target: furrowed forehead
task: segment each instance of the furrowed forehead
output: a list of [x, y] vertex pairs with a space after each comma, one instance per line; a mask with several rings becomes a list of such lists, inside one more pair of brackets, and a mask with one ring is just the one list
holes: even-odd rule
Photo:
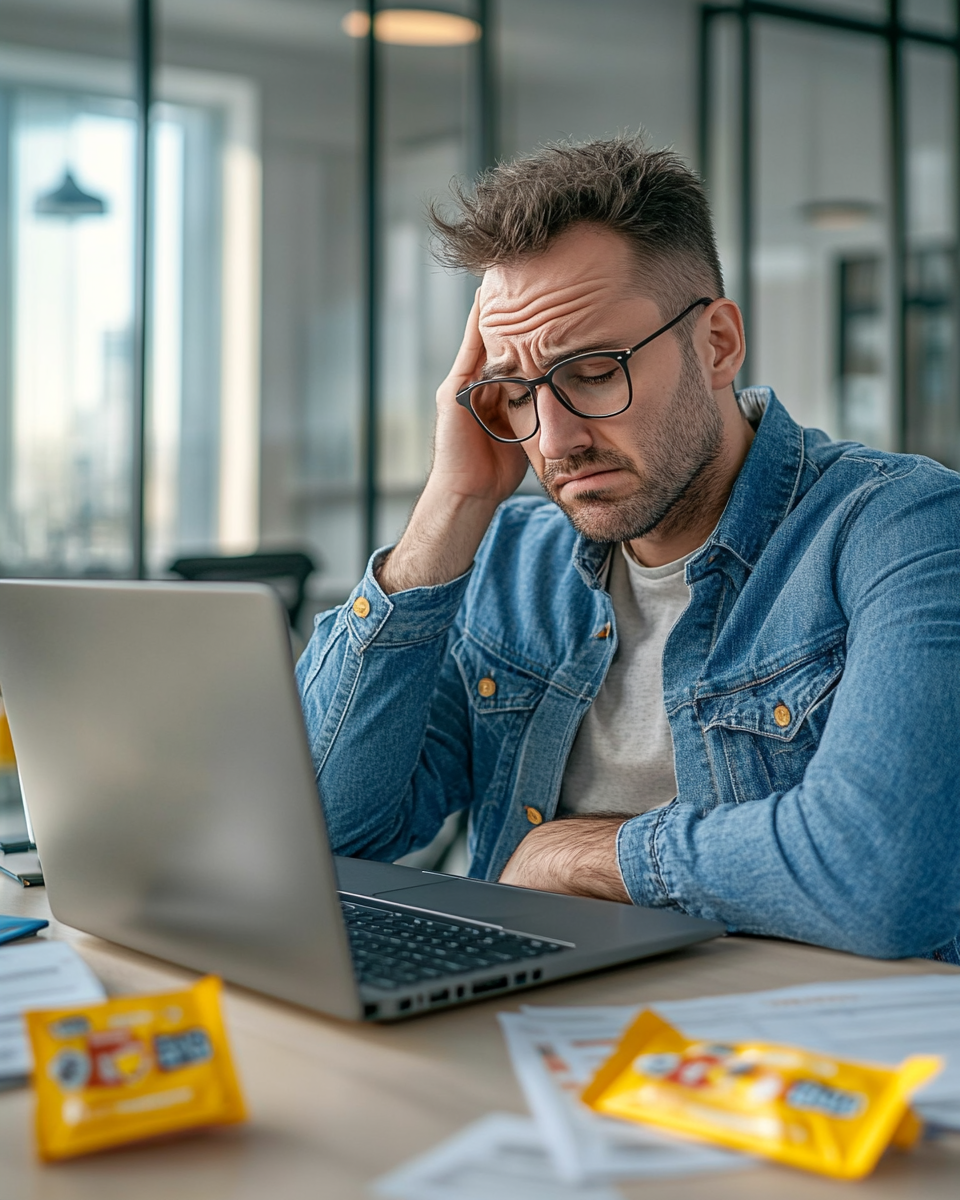
[[[593, 226], [579, 226], [565, 232], [543, 252], [487, 268], [481, 284], [481, 331], [490, 334], [495, 342], [530, 336], [545, 325], [559, 329], [566, 317], [580, 318], [586, 309], [593, 305], [644, 298], [651, 301], [660, 314], [672, 315], [695, 295], [710, 293], [694, 264], [680, 256], [667, 261], [644, 253], [635, 241], [619, 233]], [[563, 336], [564, 348], [574, 344]], [[493, 357], [501, 357], [492, 346]]]
[[[594, 226], [582, 226], [569, 230], [540, 253], [489, 268], [484, 275], [480, 295], [480, 329], [488, 356], [480, 377], [530, 377], [544, 373], [558, 362], [581, 353], [621, 349], [634, 344], [658, 325], [664, 310], [670, 318], [678, 311], [663, 284], [663, 262], [640, 260], [635, 242], [619, 233]], [[690, 284], [678, 277], [675, 290], [684, 295]]]
[[596, 336], [586, 341], [583, 330], [584, 310], [577, 306], [572, 307], [561, 316], [556, 308], [549, 310], [540, 322], [523, 322], [518, 332], [513, 324], [502, 326], [495, 323], [487, 327], [490, 356], [482, 371], [482, 378], [517, 374], [520, 370], [520, 361], [517, 351], [520, 346], [527, 347], [543, 370], [547, 370], [556, 362], [587, 349], [596, 348], [599, 344]]
[[[567, 343], [558, 340], [555, 348], [549, 351], [542, 357], [538, 356], [538, 366], [541, 373], [545, 373], [560, 362], [578, 355], [593, 352], [620, 350], [626, 348], [627, 342], [611, 339], [598, 338], [587, 343], [572, 339]], [[479, 378], [485, 380], [503, 377], [521, 377], [520, 367], [516, 359], [509, 355], [495, 360], [488, 361], [481, 370]]]

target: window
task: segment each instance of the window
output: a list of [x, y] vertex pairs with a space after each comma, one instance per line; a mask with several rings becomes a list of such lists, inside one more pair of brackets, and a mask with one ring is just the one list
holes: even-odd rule
[[957, 76], [956, 5], [935, 0], [910, 0], [895, 6], [878, 0], [824, 2], [812, 5], [737, 4], [701, 6], [704, 72], [700, 85], [701, 158], [718, 221], [728, 285], [747, 313], [749, 364], [742, 383], [774, 383], [797, 420], [883, 448], [925, 453], [955, 467], [960, 461], [960, 397], [957, 360]]
[[[0, 187], [10, 255], [0, 262], [1, 335], [9, 350], [9, 369], [0, 392], [0, 564], [15, 574], [124, 575], [132, 571], [134, 345], [136, 108], [129, 94], [129, 71], [123, 60], [0, 48]], [[146, 535], [149, 569], [160, 573], [176, 553], [197, 549], [248, 550], [258, 543], [259, 407], [259, 168], [256, 91], [243, 79], [182, 69], [159, 76], [151, 128], [152, 177], [148, 325]]]

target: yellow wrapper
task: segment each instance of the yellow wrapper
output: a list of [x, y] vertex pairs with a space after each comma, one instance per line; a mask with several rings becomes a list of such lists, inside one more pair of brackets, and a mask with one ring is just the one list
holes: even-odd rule
[[246, 1115], [220, 1011], [220, 979], [208, 976], [186, 991], [150, 996], [129, 996], [94, 1005], [25, 1014], [34, 1056], [37, 1143], [41, 1158], [48, 1160], [67, 1158], [130, 1142], [199, 1127], [243, 1121]]
[[838, 1061], [829, 1055], [761, 1042], [721, 1044], [690, 1039], [650, 1010], [644, 1010], [626, 1032], [619, 1046], [583, 1092], [582, 1099], [598, 1112], [656, 1126], [843, 1179], [857, 1179], [869, 1173], [888, 1144], [909, 1149], [923, 1129], [909, 1105], [910, 1094], [942, 1068], [940, 1057], [914, 1055], [895, 1068]]

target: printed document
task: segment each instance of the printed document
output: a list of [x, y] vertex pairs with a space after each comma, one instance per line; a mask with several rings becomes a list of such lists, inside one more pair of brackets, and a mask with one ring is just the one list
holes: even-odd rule
[[506, 1113], [493, 1113], [477, 1121], [438, 1146], [376, 1181], [371, 1189], [375, 1195], [393, 1200], [556, 1200], [620, 1200], [617, 1192], [602, 1184], [573, 1184], [558, 1182], [536, 1126], [532, 1118]]
[[[944, 1070], [917, 1094], [914, 1106], [926, 1123], [960, 1130], [960, 974], [956, 975], [909, 975], [891, 979], [811, 984], [760, 992], [653, 1002], [648, 1005], [686, 1034], [720, 1041], [765, 1040], [816, 1049], [849, 1059], [895, 1065], [910, 1054], [937, 1054], [945, 1058]], [[537, 1020], [562, 1020], [566, 1029], [588, 1034], [599, 1027], [620, 1034], [645, 1004], [631, 1006], [560, 1008], [525, 1006], [522, 1015]]]
[[[668, 1177], [706, 1171], [746, 1169], [754, 1160], [744, 1155], [667, 1135], [656, 1130], [596, 1114], [580, 1101], [579, 1094], [614, 1049], [625, 1025], [621, 1009], [525, 1009], [522, 1014], [504, 1013], [498, 1014], [514, 1068], [559, 1179], [574, 1182]], [[592, 1015], [587, 1020], [581, 1016], [585, 1010]]]
[[8, 1087], [24, 1081], [32, 1068], [32, 1060], [21, 1014], [28, 1010], [51, 1009], [105, 1000], [106, 995], [102, 985], [80, 956], [67, 943], [47, 940], [36, 940], [26, 943], [0, 946], [0, 1087]]

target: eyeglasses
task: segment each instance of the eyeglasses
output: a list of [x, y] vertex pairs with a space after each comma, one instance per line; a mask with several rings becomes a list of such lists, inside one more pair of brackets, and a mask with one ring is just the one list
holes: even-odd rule
[[562, 406], [574, 414], [588, 419], [599, 419], [616, 416], [625, 411], [632, 403], [632, 383], [627, 363], [636, 352], [671, 329], [698, 307], [713, 303], [710, 298], [702, 297], [691, 304], [677, 316], [630, 349], [587, 352], [562, 360], [541, 377], [534, 379], [500, 377], [471, 383], [457, 393], [457, 402], [469, 410], [488, 434], [499, 442], [518, 443], [533, 437], [540, 427], [536, 390], [545, 383]]

